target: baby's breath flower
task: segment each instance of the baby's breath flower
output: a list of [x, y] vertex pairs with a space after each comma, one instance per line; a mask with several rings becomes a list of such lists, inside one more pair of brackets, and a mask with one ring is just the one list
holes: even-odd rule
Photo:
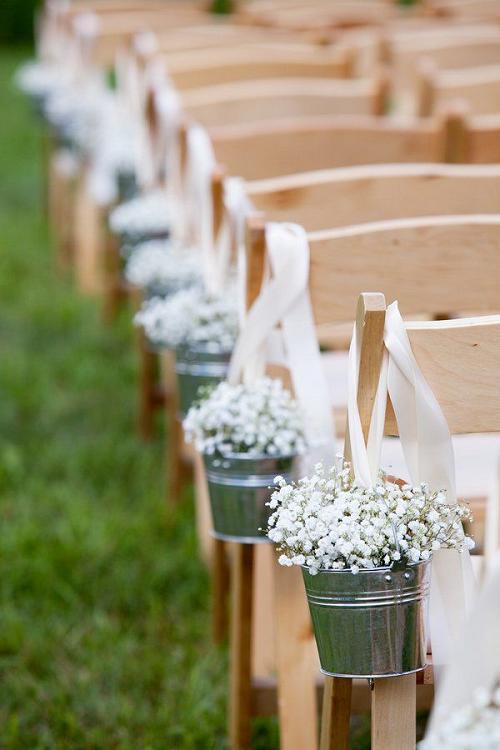
[[200, 280], [200, 253], [191, 248], [175, 248], [169, 240], [153, 240], [141, 244], [135, 247], [127, 261], [125, 269], [125, 277], [131, 284], [140, 288], [167, 291], [177, 290], [192, 285]]
[[400, 560], [410, 563], [429, 560], [433, 551], [443, 548], [471, 548], [473, 541], [464, 535], [461, 521], [470, 519], [470, 510], [464, 505], [447, 505], [444, 492], [431, 492], [426, 484], [402, 487], [389, 481], [382, 475], [375, 488], [367, 488], [357, 485], [350, 475], [349, 466], [338, 464], [327, 470], [320, 464], [315, 467], [315, 473], [292, 484], [279, 483], [268, 504], [273, 511], [269, 520], [268, 537], [279, 544], [281, 557], [294, 564], [306, 554], [305, 564], [313, 575], [322, 569], [339, 569], [350, 568], [354, 574], [363, 569], [388, 566]]
[[171, 221], [168, 196], [164, 189], [153, 189], [116, 207], [110, 214], [109, 223], [111, 230], [116, 234], [137, 236], [158, 235], [168, 233]]
[[472, 703], [454, 712], [438, 727], [436, 731], [419, 745], [419, 750], [497, 750], [500, 746], [500, 695], [498, 689], [491, 692], [482, 688], [476, 692]]
[[[243, 453], [253, 455], [294, 455], [305, 451], [305, 443], [303, 419], [299, 406], [279, 379], [263, 378], [250, 385], [239, 384], [235, 386], [223, 381], [204, 399], [190, 409], [184, 421], [184, 427], [187, 441], [194, 442], [199, 451], [206, 453]], [[276, 477], [276, 483], [285, 493], [288, 487], [283, 477]], [[277, 534], [274, 541], [280, 541], [280, 530], [276, 530]]]
[[135, 325], [142, 326], [149, 340], [156, 345], [173, 349], [183, 346], [192, 347], [208, 345], [215, 352], [229, 352], [233, 348], [238, 330], [238, 316], [236, 302], [233, 295], [227, 292], [224, 296], [212, 296], [199, 287], [193, 287], [179, 291], [165, 299], [155, 297], [145, 302], [134, 318]]
[[57, 65], [52, 62], [46, 62], [30, 60], [22, 65], [16, 72], [15, 81], [20, 90], [29, 95], [37, 97], [44, 97], [52, 92], [68, 85], [69, 81], [68, 70], [63, 66]]

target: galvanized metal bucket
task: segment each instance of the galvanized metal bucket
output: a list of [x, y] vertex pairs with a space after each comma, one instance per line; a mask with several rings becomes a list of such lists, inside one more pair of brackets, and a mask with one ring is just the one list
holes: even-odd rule
[[375, 678], [402, 675], [422, 670], [426, 666], [428, 608], [431, 568], [430, 562], [421, 562], [397, 568], [393, 567], [361, 570], [355, 575], [349, 570], [334, 571], [324, 570], [313, 576], [304, 566], [303, 575], [322, 672], [331, 676]]
[[167, 231], [159, 231], [157, 232], [127, 232], [121, 233], [119, 237], [120, 247], [120, 254], [124, 259], [128, 259], [137, 246], [146, 242], [154, 240], [167, 240], [171, 232]]
[[201, 386], [215, 385], [225, 378], [227, 374], [231, 352], [225, 351], [214, 351], [213, 347], [204, 346], [196, 347], [180, 347], [176, 349], [176, 363], [175, 368], [177, 376], [179, 411], [181, 418], [185, 417], [189, 409], [198, 396], [198, 391]]
[[137, 196], [139, 191], [136, 175], [134, 171], [126, 170], [119, 170], [116, 178], [118, 194], [118, 202], [121, 203], [131, 200]]
[[204, 456], [204, 460], [209, 491], [213, 523], [213, 536], [221, 540], [252, 544], [269, 542], [266, 531], [271, 510], [266, 504], [271, 496], [274, 479], [277, 475], [281, 475], [289, 482], [296, 478], [297, 468], [296, 456], [254, 456], [233, 453], [222, 456], [218, 454]]

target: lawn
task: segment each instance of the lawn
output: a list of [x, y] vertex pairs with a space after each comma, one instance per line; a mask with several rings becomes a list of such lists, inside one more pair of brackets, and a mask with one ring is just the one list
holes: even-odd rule
[[168, 748], [224, 748], [225, 655], [210, 646], [208, 579], [197, 558], [191, 503], [187, 501], [178, 514], [166, 512], [162, 462], [162, 438], [149, 445], [140, 444], [135, 433], [135, 364], [129, 315], [110, 329], [102, 325], [98, 302], [78, 296], [71, 282], [57, 275], [41, 207], [40, 132], [25, 100], [9, 84], [22, 53], [3, 52], [0, 57], [0, 111], [0, 158], [2, 165], [0, 189], [0, 640], [0, 746], [4, 750], [80, 749], [161, 750]]
[[[0, 51], [0, 158], [2, 165], [0, 188], [0, 734], [1, 750], [221, 750], [225, 748], [226, 652], [214, 648], [210, 642], [208, 577], [197, 557], [192, 505], [188, 496], [178, 512], [167, 511], [164, 499], [162, 436], [147, 446], [137, 439], [135, 429], [135, 362], [129, 314], [111, 327], [103, 326], [98, 301], [80, 297], [71, 282], [58, 274], [41, 208], [41, 132], [23, 97], [11, 85], [12, 74], [24, 53]], [[253, 747], [257, 750], [274, 750], [278, 747], [275, 721], [257, 723]], [[366, 740], [354, 743], [357, 748], [366, 747]]]

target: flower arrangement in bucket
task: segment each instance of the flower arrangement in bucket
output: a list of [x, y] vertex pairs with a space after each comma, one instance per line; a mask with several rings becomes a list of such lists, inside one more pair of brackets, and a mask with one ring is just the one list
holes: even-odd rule
[[109, 225], [112, 232], [121, 237], [124, 247], [125, 254], [130, 247], [149, 239], [159, 239], [169, 237], [171, 222], [171, 215], [169, 209], [169, 198], [165, 189], [157, 188], [148, 191], [114, 208], [109, 217]]
[[15, 74], [15, 83], [20, 90], [32, 99], [34, 105], [41, 115], [42, 114], [47, 97], [52, 93], [68, 86], [70, 82], [70, 76], [68, 70], [52, 62], [30, 60], [19, 67]]
[[215, 384], [226, 377], [229, 361], [238, 330], [238, 318], [236, 302], [231, 290], [227, 290], [225, 295], [211, 294], [199, 285], [182, 290], [166, 298], [153, 297], [145, 302], [135, 317], [135, 324], [143, 327], [146, 336], [152, 345], [158, 349], [173, 349], [176, 353], [176, 370], [179, 393], [179, 409], [181, 416], [185, 416], [196, 397], [200, 387]]
[[274, 475], [281, 474], [291, 481], [296, 473], [297, 457], [306, 450], [303, 415], [297, 402], [279, 379], [261, 378], [250, 384], [233, 384], [222, 382], [191, 407], [183, 423], [187, 441], [192, 442], [203, 455], [207, 474], [214, 527], [214, 534], [217, 538], [246, 543], [267, 542], [266, 531], [269, 514], [268, 502]]
[[340, 458], [335, 466], [327, 470], [322, 464], [316, 465], [314, 474], [293, 485], [278, 476], [276, 490], [271, 497], [268, 536], [279, 548], [281, 566], [301, 565], [323, 673], [337, 676], [374, 677], [409, 673], [424, 668], [426, 661], [426, 614], [430, 580], [430, 565], [433, 553], [442, 548], [472, 548], [473, 541], [464, 535], [462, 523], [471, 518], [468, 507], [460, 504], [449, 505], [444, 491], [433, 492], [427, 485], [412, 486], [391, 481], [382, 473], [373, 487], [364, 487], [353, 478], [350, 466]]
[[116, 201], [125, 201], [122, 205], [127, 205], [137, 193], [137, 184], [140, 161], [140, 134], [136, 120], [131, 117], [125, 105], [115, 93], [108, 91], [107, 100], [100, 109], [92, 137], [89, 144], [90, 180], [89, 186], [92, 194], [99, 204], [108, 205]]
[[124, 273], [126, 279], [130, 284], [143, 290], [147, 297], [158, 296], [167, 296], [179, 290], [201, 282], [199, 253], [190, 248], [179, 248], [168, 240], [151, 240], [136, 247], [127, 260]]
[[471, 703], [454, 712], [442, 722], [433, 734], [418, 745], [419, 750], [497, 750], [500, 746], [500, 687], [491, 691], [484, 689], [477, 690]]

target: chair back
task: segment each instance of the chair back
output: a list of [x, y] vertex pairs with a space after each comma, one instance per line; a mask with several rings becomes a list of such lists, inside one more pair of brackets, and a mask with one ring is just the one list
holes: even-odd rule
[[500, 205], [500, 165], [477, 166], [433, 164], [386, 164], [309, 172], [247, 183], [247, 193], [256, 210], [263, 213], [268, 221], [295, 221], [309, 232], [375, 221], [448, 214], [482, 214], [497, 213]]
[[230, 174], [242, 176], [247, 180], [258, 180], [308, 171], [366, 164], [409, 162], [434, 162], [455, 161], [449, 136], [452, 119], [445, 116], [423, 121], [410, 120], [402, 122], [383, 117], [319, 116], [292, 120], [276, 120], [250, 124], [216, 127], [209, 130], [213, 143], [217, 160]]
[[386, 98], [386, 78], [378, 76], [371, 79], [336, 80], [295, 78], [246, 81], [189, 90], [185, 92], [182, 98], [183, 108], [188, 116], [207, 127], [273, 120], [279, 117], [295, 117], [325, 115], [383, 115]]

